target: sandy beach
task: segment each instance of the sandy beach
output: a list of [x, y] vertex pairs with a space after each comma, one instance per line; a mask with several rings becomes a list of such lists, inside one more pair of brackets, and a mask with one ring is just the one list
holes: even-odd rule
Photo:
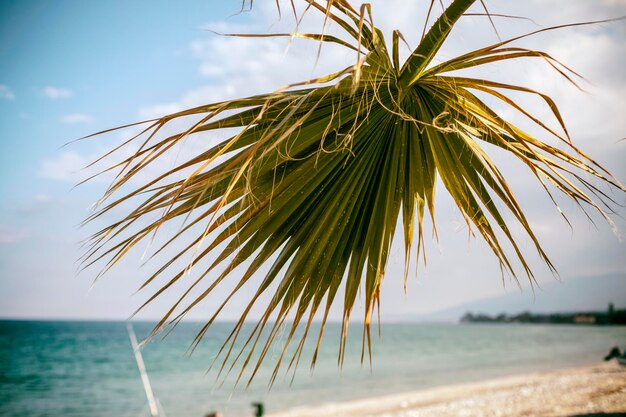
[[455, 417], [461, 416], [484, 417], [498, 416], [507, 417], [535, 416], [548, 417], [585, 417], [600, 416], [609, 417], [626, 416], [626, 367], [621, 367], [616, 363], [602, 363], [595, 366], [521, 375], [478, 382], [459, 384], [382, 397], [343, 403], [327, 404], [314, 407], [304, 407], [268, 415], [272, 417]]

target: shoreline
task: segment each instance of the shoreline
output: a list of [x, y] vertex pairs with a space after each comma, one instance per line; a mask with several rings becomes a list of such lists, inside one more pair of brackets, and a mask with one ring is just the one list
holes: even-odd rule
[[329, 403], [312, 406], [304, 406], [269, 414], [268, 417], [420, 417], [493, 416], [520, 417], [524, 416], [561, 417], [584, 417], [599, 413], [609, 413], [606, 417], [626, 416], [626, 369], [615, 362], [587, 366], [503, 377], [475, 382], [469, 382], [346, 402]]

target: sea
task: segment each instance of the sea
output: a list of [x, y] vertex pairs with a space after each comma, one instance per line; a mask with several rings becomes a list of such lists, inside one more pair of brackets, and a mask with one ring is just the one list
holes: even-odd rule
[[[577, 325], [383, 323], [379, 331], [373, 328], [371, 366], [367, 352], [362, 363], [362, 334], [358, 324], [352, 323], [343, 367], [338, 367], [337, 360], [340, 324], [328, 323], [315, 368], [309, 367], [313, 344], [307, 344], [295, 374], [281, 371], [271, 389], [267, 385], [286, 335], [279, 335], [252, 383], [246, 387], [246, 379], [236, 385], [237, 365], [226, 378], [218, 377], [219, 366], [209, 369], [222, 343], [232, 328], [233, 323], [215, 323], [196, 350], [191, 355], [188, 348], [202, 323], [184, 322], [164, 338], [157, 337], [142, 347], [142, 355], [151, 385], [161, 410], [169, 417], [203, 417], [213, 411], [220, 411], [224, 417], [243, 417], [255, 415], [252, 403], [263, 403], [266, 413], [307, 406], [335, 403], [510, 375], [588, 365], [600, 363], [612, 346], [626, 347], [626, 327], [610, 327]], [[125, 322], [69, 321], [0, 321], [0, 416], [128, 417], [151, 416]], [[139, 339], [146, 338], [154, 324], [135, 321], [132, 326]]]

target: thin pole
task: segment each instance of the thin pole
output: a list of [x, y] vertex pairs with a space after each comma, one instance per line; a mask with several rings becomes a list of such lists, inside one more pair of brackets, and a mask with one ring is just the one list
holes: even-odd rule
[[157, 405], [151, 386], [139, 346], [138, 342], [131, 323], [127, 323], [127, 327], [130, 339], [133, 349], [136, 361], [138, 366], [148, 402], [148, 403], [152, 417], [158, 417], [159, 414]]

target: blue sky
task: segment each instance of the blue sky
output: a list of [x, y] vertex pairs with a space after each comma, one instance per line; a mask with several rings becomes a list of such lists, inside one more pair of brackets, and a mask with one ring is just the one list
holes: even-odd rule
[[[52, 296], [63, 297], [63, 292], [76, 286], [79, 296], [86, 291], [90, 279], [74, 280], [74, 262], [78, 253], [78, 241], [86, 235], [76, 228], [100, 190], [89, 185], [75, 191], [71, 190], [74, 178], [63, 181], [41, 172], [43, 161], [63, 155], [62, 146], [69, 141], [98, 130], [138, 120], [140, 108], [170, 100], [200, 83], [201, 75], [188, 45], [192, 39], [206, 37], [206, 22], [227, 19], [238, 10], [239, 4], [222, 2], [188, 1], [184, 8], [169, 1], [139, 2], [111, 1], [104, 2], [2, 1], [0, 7], [0, 85], [5, 93], [0, 101], [0, 214], [2, 229], [0, 264], [2, 277], [2, 297], [15, 295], [17, 310], [27, 316], [33, 304], [60, 303], [43, 299]], [[57, 294], [51, 293], [45, 282], [61, 276]], [[64, 308], [55, 315], [73, 315], [71, 308]], [[69, 174], [80, 168], [81, 164], [68, 167]], [[237, 20], [246, 22], [247, 15], [238, 15]], [[45, 309], [32, 312], [45, 317]], [[80, 151], [89, 150], [93, 144], [86, 144]], [[12, 316], [13, 308], [0, 314]]]
[[[207, 102], [269, 90], [339, 68], [350, 56], [332, 49], [325, 49], [319, 64], [314, 66], [316, 47], [298, 44], [290, 49], [282, 40], [221, 38], [203, 29], [209, 28], [225, 32], [267, 32], [294, 28], [288, 17], [278, 18], [272, 1], [256, 2], [252, 13], [236, 14], [240, 1], [0, 1], [0, 317], [125, 318], [142, 300], [143, 294], [132, 296], [145, 271], [139, 268], [139, 260], [129, 260], [89, 290], [93, 273], [75, 274], [75, 261], [81, 253], [77, 243], [95, 230], [76, 228], [107, 183], [96, 181], [72, 190], [72, 185], [91, 172], [79, 169], [123, 136], [116, 134], [62, 147], [66, 143], [85, 134]], [[618, 142], [626, 133], [623, 98], [626, 93], [624, 21], [587, 28], [572, 29], [526, 41], [527, 46], [544, 49], [574, 67], [590, 80], [587, 96], [546, 74], [546, 69], [532, 63], [490, 71], [489, 77], [514, 77], [522, 83], [551, 93], [561, 107], [577, 144], [602, 161], [625, 182], [626, 142]], [[516, 290], [510, 282], [503, 288], [497, 267], [480, 242], [467, 243], [466, 234], [458, 230], [462, 220], [442, 196], [440, 215], [441, 243], [431, 245], [429, 266], [405, 297], [393, 272], [401, 264], [400, 255], [392, 259], [391, 272], [383, 289], [383, 311], [393, 315], [428, 312], [476, 299]], [[524, 172], [511, 167], [512, 182], [564, 280], [610, 274], [626, 277], [624, 245], [605, 223], [594, 229], [574, 207], [565, 203], [576, 227], [573, 235]], [[493, 0], [487, 3], [497, 12], [528, 16], [543, 25], [626, 15], [626, 3], [620, 0], [532, 1], [515, 4]], [[399, 27], [413, 46], [422, 26], [414, 23], [424, 10], [420, 1], [393, 0], [384, 7], [374, 4], [375, 21], [388, 31]], [[442, 52], [449, 55], [496, 39], [492, 31], [477, 18], [467, 18]], [[503, 37], [538, 28], [531, 22], [501, 22], [498, 27]], [[144, 317], [156, 317], [168, 303], [168, 299], [146, 311]], [[542, 281], [551, 281], [552, 277], [536, 263]], [[237, 303], [225, 316], [237, 317]], [[616, 217], [616, 225], [623, 231], [625, 222]]]
[[[203, 26], [213, 19], [225, 19], [238, 9], [236, 4], [226, 7], [227, 2], [188, 1], [184, 8], [169, 1], [141, 2], [110, 1], [105, 2], [3, 1], [0, 5], [0, 63], [1, 83], [11, 89], [15, 99], [2, 101], [1, 125], [3, 140], [1, 190], [3, 195], [19, 193], [14, 197], [23, 198], [40, 179], [35, 170], [18, 169], [39, 158], [52, 154], [62, 143], [94, 130], [136, 120], [138, 108], [169, 99], [199, 83], [200, 76], [186, 47], [190, 39], [202, 37]], [[62, 123], [64, 116], [82, 114], [92, 119], [94, 123], [80, 123], [81, 118]], [[32, 187], [15, 187], [17, 177]], [[245, 14], [237, 20], [247, 20]]]

